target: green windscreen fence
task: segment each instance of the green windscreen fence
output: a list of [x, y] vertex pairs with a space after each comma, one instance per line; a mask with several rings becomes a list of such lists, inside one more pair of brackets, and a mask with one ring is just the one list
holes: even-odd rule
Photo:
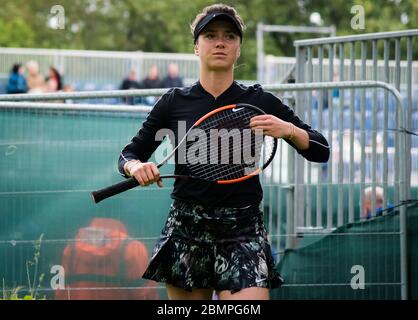
[[[99, 299], [167, 299], [164, 285], [141, 280], [141, 276], [165, 221], [171, 200], [172, 181], [166, 179], [163, 190], [155, 187], [136, 188], [96, 204], [91, 199], [90, 192], [124, 179], [117, 173], [117, 162], [120, 151], [140, 127], [146, 114], [140, 113], [69, 111], [49, 111], [38, 109], [0, 109], [0, 277], [3, 297], [32, 295], [37, 298], [60, 299], [94, 298]], [[271, 292], [272, 299], [380, 299], [400, 299], [399, 218], [396, 214], [347, 225], [328, 235], [305, 236], [298, 239], [297, 247], [277, 256], [279, 270], [285, 278], [285, 286]], [[278, 200], [277, 196], [284, 189], [279, 186], [265, 187], [265, 209], [272, 214], [271, 219], [275, 222], [279, 211], [283, 219], [281, 235], [285, 230], [285, 194]], [[417, 248], [411, 239], [417, 240], [417, 207], [410, 207], [408, 211], [410, 270], [416, 269]], [[364, 269], [365, 289], [353, 289], [349, 283], [361, 276], [359, 267]], [[416, 279], [411, 271], [411, 296], [416, 297]], [[173, 165], [162, 166], [162, 172], [172, 172]], [[170, 148], [164, 141], [159, 150], [163, 153]], [[279, 240], [275, 239], [272, 246], [277, 248]]]
[[[395, 211], [391, 214], [372, 219], [348, 224], [338, 228], [330, 234], [324, 236], [314, 235], [306, 235], [301, 239], [296, 249], [286, 250], [283, 258], [278, 265], [278, 270], [283, 276], [286, 283], [281, 289], [273, 291], [272, 298], [279, 299], [401, 299], [400, 280], [400, 251], [399, 212]], [[418, 278], [415, 272], [418, 266], [418, 203], [407, 208], [408, 285], [408, 298], [413, 299], [418, 299]]]
[[[165, 291], [158, 287], [141, 290], [137, 287], [152, 287], [152, 284], [142, 283], [139, 276], [143, 267], [143, 260], [147, 258], [143, 250], [137, 249], [145, 247], [149, 257], [166, 218], [170, 201], [171, 182], [167, 179], [163, 190], [153, 187], [134, 189], [97, 204], [93, 203], [90, 192], [125, 179], [117, 173], [117, 161], [121, 150], [137, 132], [146, 114], [6, 109], [0, 109], [0, 261], [0, 279], [5, 293], [10, 294], [18, 290], [20, 297], [30, 294], [49, 299], [77, 297], [82, 290], [76, 289], [57, 295], [57, 290], [63, 283], [61, 275], [65, 275], [66, 287], [72, 283], [89, 288], [86, 297], [103, 297], [103, 289], [90, 289], [106, 287], [127, 288], [123, 290], [112, 289], [105, 298], [165, 298]], [[76, 273], [74, 279], [61, 267], [64, 263], [69, 269], [70, 260], [85, 261], [83, 266], [73, 265], [69, 273]], [[125, 258], [115, 257], [116, 247], [125, 249]], [[115, 233], [103, 234], [103, 229], [115, 228]], [[166, 165], [162, 171], [172, 171], [172, 165]], [[95, 245], [104, 247], [102, 251], [94, 252]], [[119, 265], [112, 260], [125, 261]]]

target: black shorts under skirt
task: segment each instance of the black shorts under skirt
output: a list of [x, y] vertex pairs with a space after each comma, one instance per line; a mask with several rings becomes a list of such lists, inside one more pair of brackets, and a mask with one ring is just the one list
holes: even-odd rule
[[270, 245], [267, 239], [267, 233], [263, 223], [263, 214], [258, 205], [241, 208], [210, 208], [175, 200], [170, 209], [168, 218], [159, 240], [154, 248], [150, 262], [142, 278], [166, 283], [190, 291], [194, 288], [212, 288], [216, 290], [228, 290], [233, 293], [245, 288], [252, 287], [277, 288], [284, 282], [276, 269]]

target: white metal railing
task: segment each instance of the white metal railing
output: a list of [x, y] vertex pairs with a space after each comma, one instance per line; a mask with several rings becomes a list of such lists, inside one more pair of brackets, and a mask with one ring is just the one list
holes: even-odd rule
[[[312, 224], [308, 223], [311, 215], [310, 203], [304, 202], [310, 199], [309, 191], [315, 181], [304, 175], [305, 169], [311, 163], [303, 164], [300, 173], [295, 170], [300, 157], [296, 158], [296, 152], [291, 148], [287, 148], [286, 155], [282, 150], [275, 159], [273, 165], [266, 170], [264, 177], [264, 183], [267, 187], [271, 185], [277, 185], [280, 189], [284, 189], [286, 194], [286, 231], [284, 235], [281, 231], [281, 225], [279, 221], [276, 226], [272, 223], [273, 213], [268, 211], [269, 227], [270, 232], [276, 235], [276, 239], [286, 235], [286, 248], [293, 247], [298, 227], [312, 227]], [[151, 95], [160, 95], [167, 91], [166, 89], [157, 89], [153, 90], [122, 90], [98, 92], [79, 92], [27, 95], [0, 95], [0, 108], [50, 108], [84, 110], [78, 105], [55, 104], [45, 103], [36, 104], [30, 101], [52, 101], [69, 99], [73, 100], [91, 98], [99, 98]], [[345, 81], [341, 82], [303, 83], [281, 85], [265, 85], [264, 89], [276, 92], [306, 91], [332, 89], [353, 89], [380, 88], [392, 94], [396, 101], [400, 116], [396, 120], [396, 129], [402, 128], [404, 124], [404, 111], [402, 98], [398, 90], [389, 84], [377, 81]], [[399, 166], [393, 167], [394, 173], [393, 185], [399, 192], [399, 201], [406, 200], [406, 173], [405, 158], [400, 158]], [[327, 220], [326, 224], [322, 224], [321, 219], [322, 211], [321, 204], [323, 199], [317, 199], [318, 216], [317, 227], [325, 227], [329, 230], [342, 224], [341, 210], [338, 210], [338, 221], [334, 224], [332, 220]], [[397, 131], [396, 135], [399, 142], [395, 147], [395, 154], [405, 154], [405, 133]], [[401, 206], [400, 211], [401, 222], [400, 237], [404, 241], [406, 227], [405, 208]], [[106, 110], [119, 111], [145, 112], [150, 109], [135, 109], [136, 107], [129, 107], [125, 110], [117, 106], [108, 106]], [[317, 187], [323, 187], [332, 188], [335, 183], [321, 179], [316, 183]], [[272, 197], [270, 195], [267, 206], [269, 210], [273, 209]], [[344, 183], [343, 176], [337, 175], [337, 185]], [[91, 106], [89, 110], [101, 110], [100, 106]], [[286, 171], [287, 178], [283, 179], [280, 171]], [[313, 164], [318, 169], [322, 168], [320, 164]], [[344, 158], [340, 157], [337, 163], [342, 163]], [[332, 202], [328, 209], [332, 211], [333, 207]], [[364, 143], [360, 149], [366, 150]], [[372, 148], [372, 154], [376, 154], [376, 150]], [[402, 255], [407, 254], [401, 248]], [[338, 142], [342, 136], [337, 135]], [[308, 115], [308, 119], [312, 120], [312, 116]], [[279, 197], [278, 201], [279, 205], [282, 201]], [[279, 173], [278, 180], [274, 178]], [[327, 201], [332, 201], [332, 195]], [[277, 245], [280, 251], [280, 241]], [[297, 178], [302, 174], [302, 179]], [[305, 193], [309, 193], [305, 199]], [[372, 195], [375, 201], [376, 195]], [[330, 165], [327, 170], [330, 172]], [[351, 220], [355, 216], [350, 216]], [[330, 124], [329, 128], [334, 127]]]
[[[371, 79], [388, 83], [392, 82], [398, 93], [402, 88], [406, 93], [405, 110], [397, 107], [394, 112], [390, 112], [388, 91], [384, 93], [383, 106], [383, 148], [384, 152], [382, 173], [384, 193], [387, 197], [388, 184], [389, 158], [387, 153], [389, 129], [388, 124], [389, 117], [394, 120], [399, 129], [401, 125], [407, 130], [411, 130], [411, 116], [413, 109], [413, 58], [413, 41], [418, 35], [418, 29], [410, 30], [314, 39], [295, 41], [296, 53], [296, 82], [318, 82], [334, 80], [336, 72], [338, 81], [357, 80], [363, 81], [369, 78], [367, 60], [372, 59]], [[348, 105], [345, 98], [340, 98], [334, 107], [333, 91], [318, 91], [319, 131], [323, 128], [322, 113], [325, 107], [324, 101], [328, 101], [327, 109], [332, 113], [328, 114], [329, 128], [333, 127], [333, 111], [335, 108], [339, 118], [338, 135], [342, 137], [344, 130], [342, 123], [344, 107], [348, 106], [350, 117], [350, 137], [349, 141], [350, 155], [349, 189], [348, 196], [349, 210], [348, 214], [351, 222], [354, 216], [354, 163], [355, 90], [350, 90], [350, 96]], [[366, 130], [365, 126], [366, 104], [366, 90], [361, 90], [360, 101], [360, 132], [361, 158], [360, 169], [361, 175], [360, 189], [364, 191], [366, 184], [366, 160], [365, 147], [367, 134], [371, 135], [372, 152], [371, 167], [372, 193], [371, 212], [376, 212], [377, 156], [377, 127], [378, 95], [377, 90], [372, 89], [371, 113], [373, 120], [371, 129]], [[411, 136], [407, 135], [401, 136], [398, 133], [395, 137], [395, 147], [396, 151], [394, 164], [395, 172], [400, 172], [399, 167], [406, 166], [400, 170], [405, 174], [405, 180], [395, 191], [395, 204], [410, 197], [411, 189]], [[401, 208], [400, 212], [401, 290], [402, 299], [407, 299], [407, 266], [406, 225], [405, 208]], [[298, 94], [296, 100], [297, 113], [305, 113], [306, 105], [311, 106], [312, 95]], [[339, 184], [337, 197], [339, 222], [344, 214], [344, 199], [343, 186]], [[295, 166], [295, 173], [294, 180], [297, 185], [303, 183], [304, 165], [302, 161], [298, 160]], [[333, 174], [337, 174], [340, 181], [344, 173], [344, 166], [341, 160], [338, 164], [338, 171], [334, 173], [331, 168], [327, 173], [327, 181], [331, 183]], [[329, 186], [327, 190], [327, 219], [332, 219], [332, 211], [330, 207], [332, 199], [332, 190]], [[296, 216], [303, 216], [302, 208], [299, 204], [301, 200], [302, 194], [298, 193], [295, 203]], [[401, 86], [401, 61], [404, 56], [406, 65], [405, 70], [406, 75], [404, 86]], [[344, 140], [339, 138], [339, 158], [343, 159]], [[379, 72], [379, 51], [383, 59], [383, 72]], [[365, 197], [362, 191], [360, 197], [360, 206], [364, 205]], [[390, 59], [394, 56], [395, 69], [390, 69]], [[361, 59], [360, 71], [356, 69], [356, 59]], [[324, 70], [324, 61], [328, 57], [330, 66]], [[332, 143], [332, 130], [328, 130], [328, 140]], [[317, 57], [319, 67], [315, 70], [313, 61]], [[345, 60], [349, 61], [349, 71], [345, 67]], [[340, 90], [340, 97], [345, 97], [344, 90]], [[321, 193], [317, 192], [317, 200], [321, 200]], [[307, 169], [309, 176], [311, 169], [309, 165]], [[321, 210], [317, 208], [318, 219]], [[339, 63], [337, 67], [336, 61], [338, 57]], [[388, 199], [384, 198], [384, 204]], [[304, 226], [303, 220], [300, 226]], [[399, 146], [404, 143], [404, 147]]]
[[[278, 57], [270, 55], [265, 56], [265, 72], [263, 84], [277, 84], [281, 83], [286, 73], [296, 65], [296, 58], [292, 57]], [[374, 64], [373, 60], [369, 59], [366, 60], [366, 79], [361, 79], [362, 62], [360, 58], [354, 60], [355, 71], [354, 72], [356, 78], [352, 80], [373, 80], [373, 68]], [[407, 71], [408, 65], [408, 61], [400, 61], [400, 85], [401, 93], [405, 95], [408, 79], [408, 75]], [[325, 81], [339, 81], [339, 74], [337, 73], [330, 75], [329, 71], [330, 65], [330, 60], [327, 58], [323, 58], [322, 63], [322, 71]], [[385, 77], [385, 60], [377, 60], [377, 80], [383, 81]], [[395, 73], [397, 65], [395, 60], [388, 60], [389, 76], [389, 83], [395, 83]], [[418, 89], [418, 61], [413, 61], [411, 73], [412, 81], [413, 86]], [[312, 58], [313, 77], [313, 81], [319, 81], [319, 74], [320, 62], [318, 58]], [[351, 62], [348, 60], [344, 60], [344, 74], [349, 74], [351, 66]], [[340, 60], [336, 58], [333, 61], [334, 67], [339, 67]], [[418, 96], [414, 98], [418, 99]]]
[[148, 69], [153, 64], [157, 65], [161, 79], [166, 75], [168, 64], [173, 63], [178, 64], [180, 73], [186, 83], [190, 83], [198, 79], [199, 66], [199, 60], [194, 54], [176, 53], [154, 53], [138, 51], [134, 52], [122, 51], [67, 50], [57, 49], [13, 48], [0, 48], [0, 74], [4, 77], [8, 75], [13, 64], [18, 63], [24, 64], [30, 60], [34, 60], [38, 62], [40, 67], [40, 73], [45, 75], [49, 66], [56, 66], [63, 74], [65, 83], [73, 85], [78, 90], [107, 88], [112, 89], [118, 88], [124, 77], [125, 78], [130, 69], [135, 69], [140, 80], [146, 77]]

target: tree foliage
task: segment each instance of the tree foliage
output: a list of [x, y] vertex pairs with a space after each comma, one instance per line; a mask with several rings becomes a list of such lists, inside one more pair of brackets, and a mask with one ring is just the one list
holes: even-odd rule
[[[178, 0], [44, 0], [31, 1], [21, 0], [0, 0], [0, 46], [13, 47], [62, 48], [100, 50], [139, 50], [149, 52], [192, 52], [193, 45], [189, 27], [196, 14], [205, 6], [215, 1], [199, 0], [190, 1]], [[369, 0], [357, 1], [335, 0], [231, 0], [224, 2], [236, 7], [246, 23], [247, 27], [240, 60], [236, 71], [239, 78], [255, 78], [256, 66], [256, 33], [257, 23], [281, 25], [311, 25], [309, 18], [312, 12], [319, 12], [324, 25], [336, 25], [338, 35], [355, 34], [418, 28], [418, 2], [414, 0]], [[311, 37], [316, 36], [311, 34], [299, 34], [295, 35], [272, 33], [265, 37], [265, 52], [281, 56], [294, 56], [293, 40]], [[58, 4], [65, 9], [65, 28], [54, 30], [48, 25], [51, 7]], [[353, 16], [349, 9], [355, 4], [364, 6], [365, 12], [365, 29], [353, 30], [349, 24]]]

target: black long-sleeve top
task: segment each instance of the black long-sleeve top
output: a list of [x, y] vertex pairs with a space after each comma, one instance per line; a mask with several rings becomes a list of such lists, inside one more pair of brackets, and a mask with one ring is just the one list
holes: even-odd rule
[[[157, 131], [164, 128], [172, 130], [175, 134], [176, 141], [171, 141], [174, 147], [182, 138], [179, 134], [178, 121], [186, 121], [186, 131], [200, 118], [209, 112], [224, 105], [243, 103], [253, 104], [264, 111], [307, 131], [309, 138], [309, 148], [305, 150], [298, 150], [292, 142], [285, 140], [296, 149], [298, 153], [308, 160], [315, 162], [328, 162], [330, 152], [328, 143], [324, 136], [299, 119], [289, 107], [285, 105], [272, 93], [264, 91], [260, 85], [256, 85], [247, 87], [235, 82], [216, 99], [210, 94], [198, 82], [189, 87], [171, 89], [158, 100], [139, 131], [132, 139], [130, 143], [124, 147], [119, 158], [119, 170], [121, 174], [125, 175], [123, 167], [127, 161], [137, 159], [146, 163], [161, 142], [155, 139]], [[176, 179], [171, 197], [177, 199], [207, 206], [226, 207], [240, 207], [261, 202], [263, 194], [258, 175], [238, 183], [222, 185], [194, 180]], [[175, 164], [175, 174], [182, 175], [190, 175], [186, 164]]]

